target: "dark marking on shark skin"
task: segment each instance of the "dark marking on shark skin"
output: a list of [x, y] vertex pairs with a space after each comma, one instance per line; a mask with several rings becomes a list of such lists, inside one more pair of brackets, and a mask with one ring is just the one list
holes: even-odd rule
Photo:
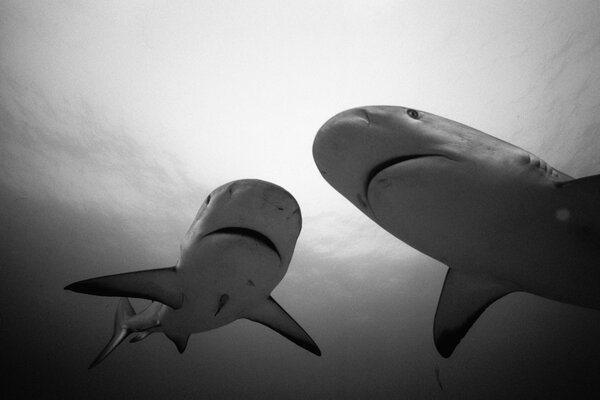
[[215, 312], [214, 316], [218, 316], [217, 315], [222, 309], [228, 301], [229, 299], [229, 295], [225, 294], [222, 294], [219, 299], [217, 311]]
[[255, 285], [253, 281], [252, 280], [248, 280], [247, 283], [248, 286], [250, 286], [254, 287]]

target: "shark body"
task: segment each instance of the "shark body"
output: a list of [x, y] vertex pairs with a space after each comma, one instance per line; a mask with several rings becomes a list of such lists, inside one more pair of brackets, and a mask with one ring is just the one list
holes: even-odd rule
[[370, 106], [347, 110], [333, 117], [321, 127], [314, 141], [313, 156], [324, 179], [370, 218], [400, 240], [449, 267], [437, 308], [434, 325], [434, 342], [440, 354], [448, 358], [480, 314], [494, 301], [511, 292], [523, 291], [562, 302], [600, 310], [600, 175], [575, 179], [553, 168], [529, 152], [462, 124], [425, 112], [394, 106]]
[[[139, 341], [155, 332], [162, 332], [175, 343], [180, 353], [184, 351], [191, 334], [215, 329], [241, 318], [252, 320], [270, 327], [296, 344], [317, 355], [321, 354], [317, 345], [310, 337], [269, 295], [286, 274], [302, 224], [300, 208], [292, 195], [279, 186], [264, 181], [247, 179], [230, 182], [214, 190], [203, 203], [182, 242], [179, 261], [173, 267], [112, 275], [76, 282], [64, 288], [72, 291], [96, 295], [121, 297], [117, 310], [113, 336], [105, 348], [91, 364], [90, 368], [98, 364], [130, 334], [135, 334], [131, 342]], [[154, 301], [144, 310], [137, 315], [127, 297], [145, 298]]]

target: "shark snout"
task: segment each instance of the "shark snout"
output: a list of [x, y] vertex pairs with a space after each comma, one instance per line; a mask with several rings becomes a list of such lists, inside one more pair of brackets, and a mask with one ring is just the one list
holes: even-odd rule
[[438, 154], [435, 150], [429, 149], [423, 139], [423, 135], [418, 131], [422, 125], [421, 115], [418, 111], [402, 107], [379, 105], [353, 108], [342, 112], [332, 117], [319, 129], [313, 144], [313, 156], [318, 169], [328, 183], [364, 212], [369, 213], [367, 188], [371, 180], [380, 170], [393, 164], [425, 155]]
[[378, 140], [374, 141], [372, 135], [377, 128], [370, 107], [359, 107], [344, 111], [330, 118], [318, 131], [313, 143], [313, 155], [316, 166], [324, 178], [328, 182], [339, 192], [345, 196], [352, 199], [357, 206], [364, 210], [367, 206], [366, 202], [365, 181], [372, 166], [376, 161], [372, 151], [374, 145], [378, 145]]
[[330, 168], [334, 168], [342, 162], [355, 151], [358, 151], [360, 147], [360, 138], [362, 131], [370, 126], [371, 122], [370, 116], [365, 108], [355, 108], [339, 113], [328, 120], [319, 130], [315, 138], [313, 145], [313, 156], [319, 170], [325, 175]]

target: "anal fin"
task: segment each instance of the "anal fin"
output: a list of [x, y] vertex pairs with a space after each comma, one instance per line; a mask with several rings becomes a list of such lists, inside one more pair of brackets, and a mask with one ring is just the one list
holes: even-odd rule
[[147, 270], [99, 277], [76, 282], [65, 287], [66, 290], [95, 295], [106, 296], [130, 297], [143, 298], [160, 302], [176, 309], [180, 308], [183, 303], [183, 294], [180, 288], [180, 284], [175, 267]]
[[435, 317], [434, 326], [434, 342], [439, 353], [445, 358], [449, 357], [470, 328], [487, 307], [500, 298], [519, 289], [516, 286], [507, 282], [489, 279], [455, 270], [449, 269], [444, 282]]
[[143, 332], [138, 332], [131, 338], [130, 343], [136, 343], [148, 337], [148, 336], [154, 332], [150, 331], [141, 331]]
[[321, 356], [321, 352], [317, 345], [304, 329], [270, 296], [265, 302], [245, 313], [244, 318], [260, 323], [272, 329], [296, 344], [301, 347], [318, 356]]

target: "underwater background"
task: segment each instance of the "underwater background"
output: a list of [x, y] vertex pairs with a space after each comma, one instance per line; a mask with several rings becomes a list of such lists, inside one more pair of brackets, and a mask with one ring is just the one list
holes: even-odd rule
[[[78, 399], [132, 398], [283, 399], [446, 398], [450, 399], [569, 398], [600, 396], [600, 313], [517, 292], [497, 301], [482, 315], [449, 359], [439, 357], [433, 343], [433, 317], [447, 267], [403, 244], [370, 221], [322, 179], [312, 159], [312, 141], [319, 127], [335, 113], [351, 107], [373, 104], [402, 105], [431, 112], [484, 131], [534, 153], [558, 169], [577, 178], [600, 173], [600, 5], [595, 1], [252, 1], [0, 1], [0, 341], [4, 371], [0, 394], [3, 398]], [[305, 221], [288, 273], [272, 295], [317, 342], [324, 356], [315, 357], [264, 326], [243, 319], [214, 331], [193, 335], [183, 356], [164, 335], [153, 335], [139, 344], [124, 343], [93, 371], [86, 368], [110, 338], [117, 299], [63, 291], [68, 283], [96, 276], [175, 265], [183, 236], [206, 195], [222, 183], [241, 178], [260, 178], [283, 186], [297, 198]], [[135, 300], [138, 311], [146, 303]]]

